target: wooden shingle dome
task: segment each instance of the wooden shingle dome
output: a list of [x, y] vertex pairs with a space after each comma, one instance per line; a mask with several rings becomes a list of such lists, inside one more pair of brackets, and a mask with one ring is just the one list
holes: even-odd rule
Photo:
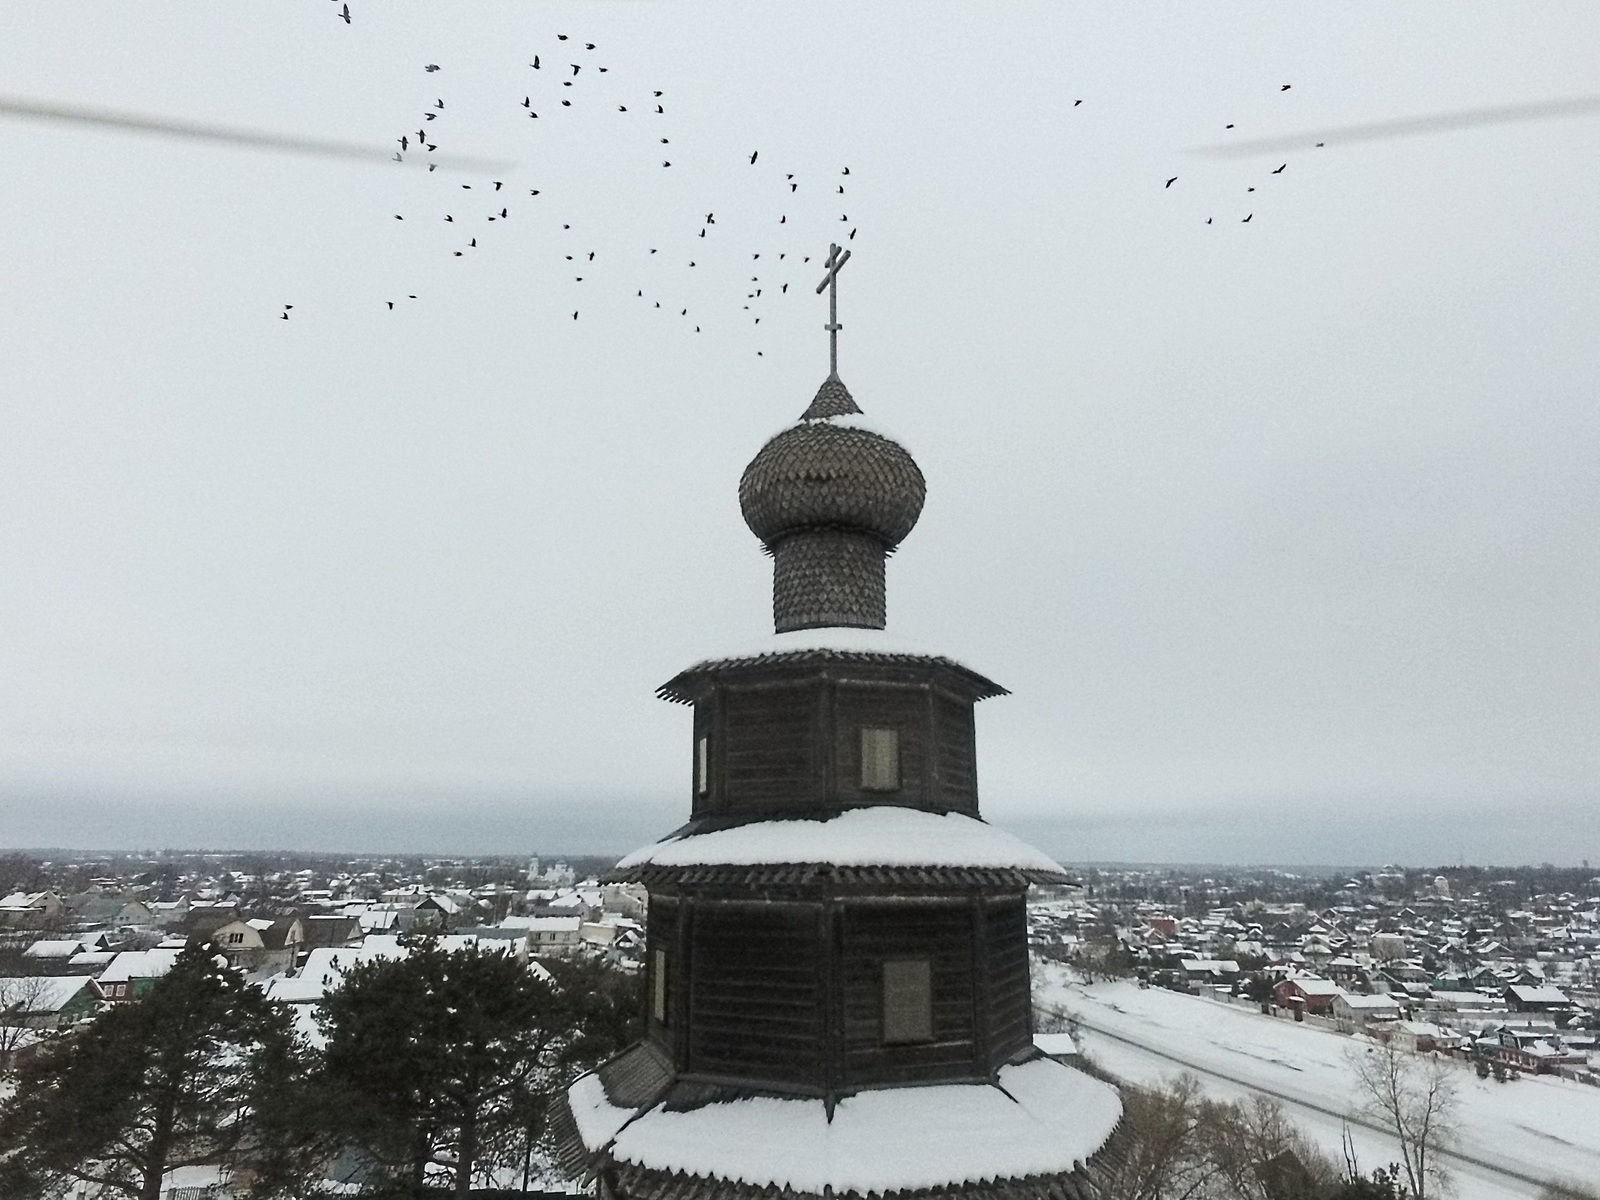
[[926, 496], [925, 479], [911, 455], [895, 441], [858, 425], [853, 418], [860, 410], [838, 376], [829, 376], [799, 423], [770, 438], [745, 470], [738, 491], [745, 522], [774, 557], [774, 617], [777, 632], [824, 627], [884, 628], [886, 620], [884, 558], [913, 530]]

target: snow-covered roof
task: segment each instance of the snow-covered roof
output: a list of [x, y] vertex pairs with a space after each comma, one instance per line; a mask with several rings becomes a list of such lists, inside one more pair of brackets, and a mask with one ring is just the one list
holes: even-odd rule
[[888, 1192], [1073, 1171], [1103, 1146], [1121, 1118], [1121, 1100], [1112, 1086], [1047, 1057], [1000, 1069], [999, 1084], [947, 1084], [866, 1091], [839, 1101], [830, 1122], [823, 1099], [745, 1098], [677, 1112], [654, 1106], [635, 1119], [633, 1110], [611, 1106], [596, 1075], [582, 1077], [567, 1094], [581, 1137], [592, 1152], [608, 1144], [613, 1159], [643, 1167], [821, 1194]]
[[43, 939], [30, 944], [23, 953], [24, 957], [40, 959], [51, 958], [70, 958], [84, 949], [85, 943], [79, 939]]
[[1064, 876], [1066, 872], [1057, 862], [1013, 835], [975, 818], [955, 813], [939, 814], [892, 805], [849, 810], [824, 821], [800, 819], [761, 821], [712, 832], [670, 837], [626, 856], [616, 865], [619, 871], [646, 865], [669, 866], [812, 864], [871, 867], [959, 867], [1034, 871]]
[[118, 953], [106, 969], [98, 978], [100, 983], [123, 982], [139, 978], [155, 978], [166, 975], [182, 950], [157, 948], [142, 951], [126, 951]]
[[1519, 1002], [1528, 1003], [1546, 1003], [1564, 1005], [1569, 1003], [1568, 997], [1558, 988], [1550, 986], [1535, 986], [1513, 985], [1508, 989]]
[[0, 1012], [14, 1006], [23, 1014], [57, 1013], [92, 982], [89, 976], [27, 976], [0, 980]]
[[1054, 1033], [1035, 1033], [1034, 1038], [1034, 1045], [1046, 1054], [1053, 1056], [1070, 1056], [1079, 1053], [1076, 1041], [1070, 1032], [1058, 1032]]

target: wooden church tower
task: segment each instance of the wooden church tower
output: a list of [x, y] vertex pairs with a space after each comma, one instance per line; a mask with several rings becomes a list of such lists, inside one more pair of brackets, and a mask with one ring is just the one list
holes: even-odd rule
[[660, 687], [660, 697], [692, 708], [688, 824], [621, 861], [614, 876], [648, 886], [646, 1038], [572, 1086], [561, 1114], [568, 1160], [589, 1170], [602, 1197], [653, 1200], [882, 1196], [916, 1192], [1057, 1200], [1095, 1195], [1096, 1162], [1122, 1115], [1116, 1089], [1044, 1055], [1034, 1047], [1024, 898], [1030, 884], [1064, 879], [1057, 863], [979, 817], [973, 706], [1005, 689], [951, 659], [863, 647], [885, 624], [885, 558], [913, 528], [926, 496], [922, 472], [901, 445], [862, 426], [859, 409], [837, 373], [837, 275], [850, 253], [834, 247], [828, 260], [834, 368], [797, 424], [772, 437], [747, 467], [738, 490], [745, 520], [773, 558], [776, 643], [771, 653], [699, 662]]

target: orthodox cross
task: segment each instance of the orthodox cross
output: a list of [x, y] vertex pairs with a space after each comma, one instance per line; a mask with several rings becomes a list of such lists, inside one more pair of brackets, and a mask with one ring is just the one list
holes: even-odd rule
[[837, 333], [841, 327], [837, 319], [837, 274], [852, 254], [850, 250], [842, 250], [837, 244], [830, 244], [830, 251], [826, 261], [827, 273], [816, 289], [818, 295], [826, 288], [830, 290], [830, 321], [825, 327], [830, 335], [830, 374], [837, 377]]

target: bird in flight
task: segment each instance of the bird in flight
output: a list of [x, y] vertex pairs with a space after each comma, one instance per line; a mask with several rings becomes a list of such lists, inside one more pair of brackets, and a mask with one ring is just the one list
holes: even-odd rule
[[749, 161], [751, 165], [754, 165], [757, 159], [759, 151], [754, 151], [751, 155]]
[[426, 72], [431, 73], [437, 72], [442, 68], [437, 64], [429, 64], [424, 67]]
[[1074, 101], [1074, 106], [1079, 106], [1084, 102], [1080, 99]]
[[540, 62], [540, 56], [536, 54], [535, 61], [529, 65], [534, 69], [541, 69]]
[[1285, 84], [1281, 86], [1280, 91], [1285, 91], [1290, 90], [1291, 85]]
[[571, 64], [574, 77], [578, 74], [581, 68], [579, 64]]
[[1287, 163], [1284, 163], [1278, 168], [1269, 173], [1276, 175], [1282, 173], [1286, 169]]
[[1172, 177], [1167, 180], [1165, 186], [1166, 188], [1170, 188], [1175, 181], [1176, 183], [1177, 177]]
[[1253, 212], [1245, 217], [1241, 223], [1247, 223], [1253, 218]]
[[348, 25], [351, 24], [351, 16], [348, 4], [343, 5], [340, 15], [341, 19]]

